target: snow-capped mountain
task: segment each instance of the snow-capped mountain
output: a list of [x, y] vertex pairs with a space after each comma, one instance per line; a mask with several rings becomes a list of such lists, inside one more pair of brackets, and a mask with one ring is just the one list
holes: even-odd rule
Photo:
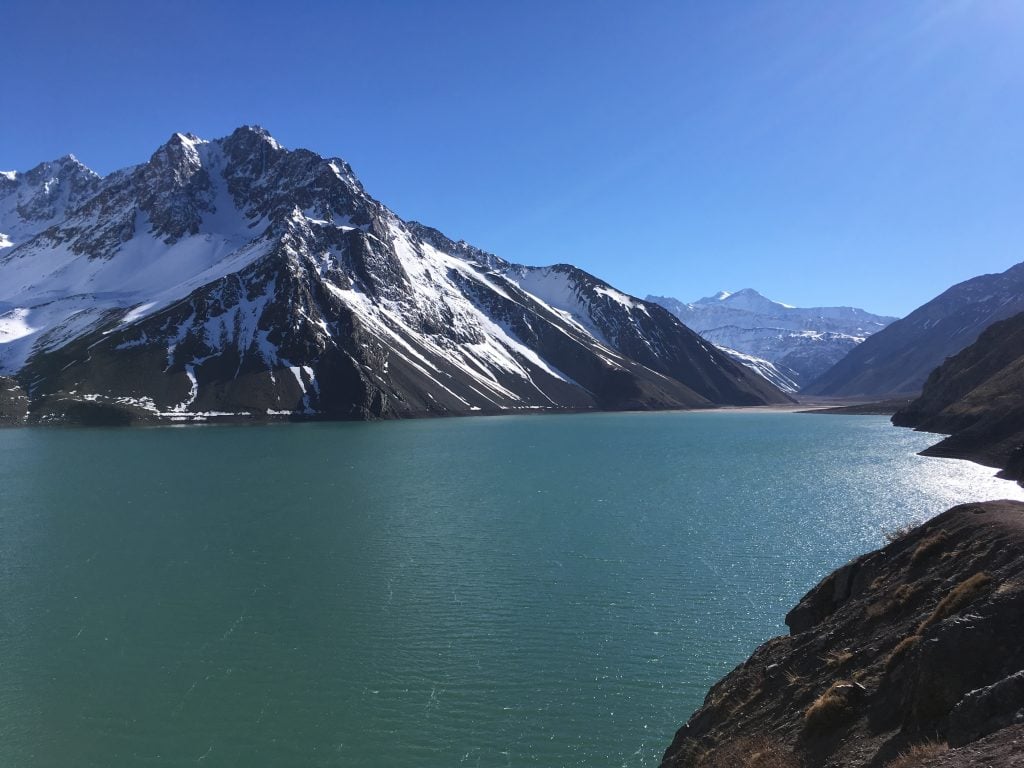
[[705, 407], [712, 404], [758, 404], [786, 401], [784, 394], [698, 337], [663, 308], [624, 294], [569, 264], [535, 268], [510, 263], [416, 222], [406, 222], [367, 194], [346, 162], [304, 150], [287, 150], [260, 128], [245, 127], [211, 142], [177, 133], [146, 162], [100, 178], [69, 158], [23, 174], [5, 173], [0, 199], [5, 247], [0, 250], [0, 373], [15, 377], [29, 394], [31, 419], [88, 421], [187, 420], [222, 415], [360, 418], [523, 409]]
[[692, 303], [685, 303], [670, 297], [647, 296], [647, 300], [662, 305], [706, 339], [731, 354], [735, 359], [757, 371], [786, 392], [796, 392], [830, 368], [870, 335], [884, 328], [897, 318], [876, 315], [851, 307], [798, 308], [769, 299], [750, 288], [731, 293], [723, 291]]
[[82, 164], [72, 154], [54, 161], [42, 163], [24, 173], [12, 171], [0, 172], [0, 250], [28, 239], [62, 219], [67, 211], [76, 207], [98, 190], [100, 177]]

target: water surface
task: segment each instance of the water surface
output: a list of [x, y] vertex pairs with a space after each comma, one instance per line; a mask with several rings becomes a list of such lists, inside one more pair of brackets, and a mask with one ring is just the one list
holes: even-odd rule
[[712, 683], [783, 626], [784, 612], [827, 571], [881, 542], [883, 531], [965, 500], [1024, 496], [1018, 487], [971, 463], [915, 456], [935, 437], [894, 428], [882, 417], [719, 412], [447, 419], [388, 423], [101, 430], [35, 429], [0, 431], [0, 766], [652, 766]]

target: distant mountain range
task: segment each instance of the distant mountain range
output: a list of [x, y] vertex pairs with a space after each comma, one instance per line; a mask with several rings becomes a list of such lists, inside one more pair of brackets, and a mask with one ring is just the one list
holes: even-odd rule
[[919, 393], [932, 370], [974, 342], [985, 329], [994, 323], [1024, 311], [1024, 264], [1018, 264], [1002, 273], [979, 276], [953, 286], [906, 317], [893, 323], [858, 346], [832, 368], [802, 390], [805, 394], [838, 397], [882, 397], [894, 395], [913, 395]]
[[1, 388], [15, 413], [24, 403], [12, 380], [27, 392], [30, 420], [118, 423], [236, 417], [364, 418], [553, 409], [634, 409], [751, 405], [789, 401], [778, 389], [698, 336], [659, 305], [631, 297], [570, 264], [536, 267], [513, 264], [416, 222], [406, 222], [366, 193], [345, 161], [283, 147], [261, 128], [241, 127], [225, 138], [207, 141], [190, 134], [175, 134], [144, 163], [100, 177], [70, 156], [20, 173], [0, 173], [0, 373], [10, 377]]
[[688, 326], [739, 361], [755, 370], [784, 391], [797, 392], [828, 370], [868, 337], [884, 328], [896, 319], [869, 313], [861, 309], [846, 307], [798, 308], [769, 299], [752, 289], [748, 288], [732, 293], [725, 291], [687, 304], [670, 297], [648, 296], [647, 300], [664, 306]]

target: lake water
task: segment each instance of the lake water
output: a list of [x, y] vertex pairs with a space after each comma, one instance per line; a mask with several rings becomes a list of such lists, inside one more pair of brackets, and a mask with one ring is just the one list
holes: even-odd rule
[[718, 412], [476, 418], [381, 423], [134, 429], [33, 429], [0, 431], [0, 766], [92, 766], [655, 766], [677, 728], [700, 702], [707, 688], [765, 639], [785, 631], [781, 618], [800, 596], [831, 568], [881, 543], [884, 531], [966, 500], [1023, 496], [1021, 489], [975, 464], [914, 456], [935, 437], [892, 428], [883, 417]]

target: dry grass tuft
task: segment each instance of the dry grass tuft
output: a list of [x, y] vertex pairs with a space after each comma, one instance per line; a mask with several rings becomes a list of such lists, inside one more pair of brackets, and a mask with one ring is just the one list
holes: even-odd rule
[[806, 711], [804, 715], [805, 726], [810, 730], [819, 731], [831, 729], [852, 717], [855, 713], [854, 701], [861, 689], [857, 684], [846, 681], [837, 681], [830, 686]]
[[919, 632], [955, 614], [975, 600], [984, 592], [992, 581], [992, 577], [983, 571], [974, 574], [952, 589], [938, 604], [931, 615], [921, 623], [918, 629]]
[[948, 751], [948, 744], [937, 742], [927, 742], [913, 746], [905, 752], [901, 753], [892, 761], [886, 764], [885, 768], [917, 768], [926, 764], [930, 760]]
[[796, 686], [802, 683], [803, 679], [801, 675], [793, 670], [788, 669], [783, 672], [789, 686]]
[[936, 552], [950, 537], [948, 533], [943, 529], [939, 529], [928, 536], [919, 543], [911, 558], [910, 565], [915, 566], [922, 563]]
[[886, 543], [892, 543], [906, 536], [922, 524], [924, 520], [915, 520], [907, 523], [896, 528], [883, 531], [883, 536]]
[[826, 666], [830, 669], [838, 669], [846, 665], [854, 657], [854, 653], [848, 648], [829, 652], [823, 659]]
[[905, 655], [921, 641], [921, 636], [916, 634], [907, 637], [900, 641], [891, 651], [885, 661], [885, 667], [887, 671], [892, 669]]
[[865, 610], [865, 614], [868, 619], [875, 619], [887, 615], [893, 607], [892, 601], [888, 600], [879, 600], [869, 604]]
[[999, 585], [994, 594], [998, 595], [1011, 594], [1024, 590], [1024, 581], [1017, 579], [1011, 579]]
[[866, 616], [871, 619], [882, 617], [904, 608], [920, 591], [920, 587], [907, 584], [903, 584], [889, 597], [872, 602], [866, 609]]
[[765, 737], [749, 737], [736, 740], [715, 748], [701, 756], [697, 762], [698, 768], [797, 768], [798, 762], [793, 753], [782, 745]]
[[919, 585], [903, 584], [896, 591], [892, 597], [898, 607], [903, 608], [921, 589]]
[[739, 714], [756, 701], [763, 693], [761, 686], [756, 686], [749, 690], [743, 696], [738, 692], [736, 697], [729, 710], [729, 716], [733, 717]]

